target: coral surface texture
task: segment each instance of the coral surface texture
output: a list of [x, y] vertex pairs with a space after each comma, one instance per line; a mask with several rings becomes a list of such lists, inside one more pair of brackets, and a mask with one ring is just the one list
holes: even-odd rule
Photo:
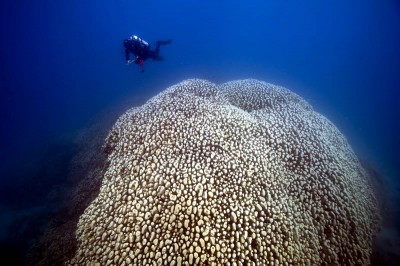
[[81, 215], [76, 232], [78, 246], [75, 255], [66, 264], [93, 265], [331, 265], [369, 265], [372, 240], [379, 227], [379, 218], [375, 196], [367, 180], [366, 173], [345, 138], [331, 122], [312, 108], [306, 101], [288, 89], [253, 79], [239, 80], [217, 85], [204, 80], [191, 79], [172, 86], [143, 105], [129, 110], [119, 118], [107, 137], [104, 149], [108, 156], [109, 165], [103, 179], [99, 195]]

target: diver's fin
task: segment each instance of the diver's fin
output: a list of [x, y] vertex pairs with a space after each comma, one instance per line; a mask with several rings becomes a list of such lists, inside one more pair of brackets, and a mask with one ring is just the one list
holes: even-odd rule
[[170, 44], [172, 40], [168, 39], [170, 40], [160, 40], [155, 43], [158, 45], [163, 45]]

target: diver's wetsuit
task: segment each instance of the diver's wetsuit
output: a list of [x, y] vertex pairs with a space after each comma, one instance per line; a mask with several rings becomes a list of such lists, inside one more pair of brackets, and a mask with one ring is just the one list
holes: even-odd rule
[[144, 65], [144, 61], [150, 58], [157, 61], [162, 61], [163, 59], [160, 55], [159, 57], [160, 46], [165, 44], [169, 44], [172, 40], [161, 41], [157, 41], [155, 50], [151, 50], [149, 44], [136, 36], [132, 36], [128, 39], [124, 41], [125, 53], [126, 61], [129, 62], [129, 54], [132, 53], [135, 57], [134, 62], [142, 67], [142, 73], [143, 71]]

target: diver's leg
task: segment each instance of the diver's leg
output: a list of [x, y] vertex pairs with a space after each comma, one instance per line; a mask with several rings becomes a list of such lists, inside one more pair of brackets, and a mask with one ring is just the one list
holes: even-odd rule
[[162, 45], [171, 43], [171, 40], [167, 40], [163, 41], [157, 41], [156, 44], [156, 49], [153, 50], [155, 51], [151, 51], [151, 58], [153, 58], [153, 60], [159, 61], [163, 61], [164, 59], [163, 57], [159, 55], [160, 51], [160, 46]]
[[164, 60], [163, 57], [159, 56], [160, 47], [161, 45], [165, 45], [171, 43], [171, 40], [160, 40], [156, 42], [156, 47], [154, 51], [152, 51], [153, 55], [153, 57], [152, 55], [153, 60], [160, 61]]
[[157, 57], [158, 55], [160, 50], [160, 46], [163, 45], [170, 44], [171, 42], [171, 40], [160, 40], [156, 42], [156, 47], [154, 51], [154, 53]]
[[164, 59], [163, 57], [159, 55], [159, 47], [157, 47], [155, 51], [153, 51], [151, 58], [152, 56], [153, 60], [158, 61], [163, 61]]
[[151, 51], [150, 52], [150, 56], [153, 60], [158, 61], [162, 61], [163, 59], [160, 55], [159, 57], [160, 48], [160, 44], [157, 42], [155, 50]]

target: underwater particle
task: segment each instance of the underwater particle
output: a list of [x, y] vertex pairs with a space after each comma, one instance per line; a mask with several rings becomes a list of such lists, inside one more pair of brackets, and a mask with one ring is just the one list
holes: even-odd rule
[[174, 85], [150, 100], [143, 106], [130, 109], [118, 119], [108, 136], [103, 150], [107, 151], [109, 164], [98, 196], [81, 216], [77, 228], [78, 248], [76, 254], [67, 264], [72, 265], [100, 262], [105, 265], [115, 263], [172, 265], [193, 264], [248, 264], [253, 262], [262, 265], [272, 264], [301, 265], [368, 265], [372, 238], [378, 229], [378, 213], [376, 200], [367, 180], [366, 173], [342, 134], [330, 121], [313, 110], [309, 104], [296, 94], [284, 88], [253, 79], [233, 81], [219, 85], [203, 80], [193, 79]]

